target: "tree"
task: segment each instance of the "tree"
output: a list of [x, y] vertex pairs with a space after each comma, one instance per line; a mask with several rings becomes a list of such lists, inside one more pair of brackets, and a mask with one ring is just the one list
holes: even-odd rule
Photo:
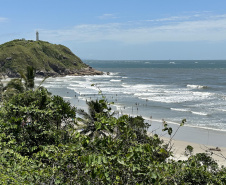
[[3, 84], [1, 80], [3, 79], [0, 77], [0, 103], [2, 101], [2, 97], [3, 89]]
[[[3, 103], [3, 105], [0, 109], [1, 125], [0, 129], [0, 133], [4, 133], [11, 137], [11, 139], [15, 139], [18, 146], [17, 151], [23, 155], [30, 155], [35, 152], [39, 151], [41, 146], [59, 143], [59, 140], [67, 142], [63, 139], [69, 138], [69, 132], [63, 128], [69, 127], [72, 122], [75, 118], [75, 108], [69, 105], [69, 103], [64, 101], [63, 98], [56, 96], [50, 96], [49, 92], [44, 88], [39, 88], [34, 91], [30, 90], [23, 93], [18, 94], [14, 95], [11, 99]], [[8, 137], [6, 137], [5, 142], [9, 141]]]
[[[4, 92], [1, 93], [3, 97], [3, 99], [7, 100], [14, 95], [19, 93], [23, 93], [26, 90], [32, 89], [34, 88], [35, 70], [33, 67], [29, 66], [28, 65], [26, 75], [22, 72], [20, 72], [20, 74], [21, 78], [17, 79], [11, 79], [3, 89]], [[23, 79], [25, 83], [22, 82]]]
[[7, 100], [11, 98], [13, 95], [24, 92], [25, 89], [21, 79], [11, 79], [7, 84], [4, 88], [3, 86], [3, 90], [2, 94], [3, 100]]
[[26, 75], [22, 72], [20, 72], [21, 80], [22, 78], [25, 82], [25, 87], [28, 91], [28, 89], [33, 89], [34, 87], [34, 82], [36, 70], [31, 66], [27, 66], [27, 70]]
[[105, 117], [109, 118], [113, 116], [114, 113], [110, 113], [111, 109], [108, 105], [108, 103], [105, 99], [101, 99], [101, 100], [98, 101], [98, 100], [86, 102], [88, 107], [88, 113], [81, 109], [78, 109], [77, 112], [81, 117], [81, 119], [77, 119], [83, 124], [80, 128], [82, 129], [81, 133], [83, 134], [87, 134], [91, 137], [93, 137], [97, 135], [100, 136], [100, 135], [105, 136], [106, 136], [106, 130], [107, 129], [103, 130], [99, 128], [100, 124], [96, 125], [100, 117]]

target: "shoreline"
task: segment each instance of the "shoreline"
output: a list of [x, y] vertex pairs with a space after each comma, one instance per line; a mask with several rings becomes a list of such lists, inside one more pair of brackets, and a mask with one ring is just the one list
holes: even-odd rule
[[[216, 146], [197, 144], [199, 143], [195, 143], [184, 141], [172, 139], [171, 144], [172, 144], [172, 148], [171, 151], [173, 152], [173, 156], [169, 158], [177, 161], [182, 160], [186, 160], [191, 156], [186, 156], [185, 153], [185, 148], [189, 145], [193, 147], [193, 150], [192, 155], [194, 155], [200, 153], [206, 153], [216, 161], [220, 168], [222, 166], [226, 167], [226, 147], [221, 147], [216, 149]], [[164, 142], [165, 143], [169, 142], [169, 138], [161, 137], [160, 137]]]
[[[184, 126], [181, 126], [173, 124], [167, 123], [169, 127], [173, 128], [172, 137], [173, 135], [175, 140], [179, 140], [187, 142], [195, 143], [199, 144], [204, 145], [219, 147], [226, 147], [225, 138], [226, 140], [226, 133], [223, 131], [219, 131], [208, 129], [206, 129], [195, 127], [186, 126], [186, 122]], [[171, 137], [167, 134], [167, 132], [162, 132], [163, 126], [162, 122], [150, 121], [149, 122], [151, 125], [151, 127], [149, 127], [148, 132], [152, 132], [164, 137], [169, 138]]]
[[[218, 147], [226, 147], [226, 132], [221, 130], [208, 128], [205, 128], [187, 125], [185, 122], [184, 126], [181, 126], [179, 130], [177, 132], [174, 137], [174, 139], [184, 141], [200, 144], [213, 146]], [[74, 90], [70, 89], [67, 88], [67, 90], [63, 92], [59, 90], [59, 92], [57, 87], [56, 89], [52, 89], [52, 93], [55, 94], [59, 95], [70, 101], [72, 105], [86, 110], [86, 100], [85, 102], [86, 97], [81, 95], [78, 93], [74, 92]], [[158, 120], [146, 117], [141, 115], [147, 122], [151, 124], [151, 126], [148, 130], [149, 132], [153, 132], [153, 131], [159, 135], [160, 136], [169, 137], [166, 132], [162, 132], [163, 127], [161, 118]], [[170, 121], [166, 120], [165, 120], [169, 127], [172, 127], [173, 131], [172, 135], [174, 135], [175, 131], [176, 131], [180, 124], [178, 123], [171, 123]], [[112, 106], [112, 110], [114, 110], [120, 113], [120, 107], [123, 105], [119, 106], [114, 104]], [[140, 115], [135, 113], [132, 115], [123, 110], [123, 114], [127, 114], [133, 116]], [[49, 90], [51, 89], [46, 88]]]
[[[180, 160], [186, 160], [190, 157], [185, 155], [185, 148], [189, 145], [193, 147], [193, 152], [192, 154], [194, 155], [198, 153], [206, 153], [214, 159], [218, 164], [221, 168], [222, 165], [226, 167], [226, 144], [225, 142], [226, 134], [223, 130], [222, 132], [214, 130], [209, 129], [205, 129], [196, 127], [182, 126], [178, 129], [179, 125], [176, 125], [171, 123], [167, 123], [170, 128], [171, 126], [173, 130], [171, 143], [173, 155], [171, 158], [177, 161]], [[163, 140], [165, 142], [163, 143], [168, 143], [171, 139], [167, 132], [162, 132], [163, 126], [162, 122], [157, 122], [157, 120], [152, 120], [150, 121], [151, 125], [148, 130], [148, 134], [152, 135], [154, 134], [158, 134], [159, 138]]]

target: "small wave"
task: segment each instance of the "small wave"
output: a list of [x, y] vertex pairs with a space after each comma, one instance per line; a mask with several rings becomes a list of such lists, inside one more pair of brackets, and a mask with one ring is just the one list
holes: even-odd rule
[[116, 104], [112, 105], [116, 108], [116, 110], [120, 111], [119, 110], [121, 111], [125, 109], [125, 106], [121, 104]]
[[[105, 77], [106, 75], [109, 76], [115, 76], [119, 74], [118, 72], [104, 72]], [[100, 74], [100, 76], [101, 76], [101, 75]]]
[[174, 62], [169, 62], [169, 64], [177, 64]]
[[187, 87], [193, 89], [201, 89], [208, 88], [208, 86], [196, 85], [192, 85], [188, 84]]
[[49, 88], [62, 88], [62, 85], [58, 85], [54, 84], [56, 85], [52, 84], [44, 84], [43, 86], [48, 89]]
[[125, 84], [127, 83], [122, 83], [122, 85], [121, 86], [126, 88], [130, 88], [132, 86], [130, 85]]
[[74, 97], [62, 97], [65, 99], [72, 99]]
[[109, 81], [114, 82], [121, 82], [123, 80], [118, 80], [112, 79]]
[[215, 108], [215, 110], [219, 111], [226, 112], [226, 109]]
[[191, 111], [192, 113], [198, 115], [207, 116], [208, 114], [207, 113], [199, 112]]
[[201, 97], [209, 97], [215, 94], [212, 93], [206, 92], [192, 92], [193, 95]]
[[185, 109], [175, 108], [170, 108], [171, 110], [176, 111], [186, 112], [190, 112], [190, 110], [189, 109]]

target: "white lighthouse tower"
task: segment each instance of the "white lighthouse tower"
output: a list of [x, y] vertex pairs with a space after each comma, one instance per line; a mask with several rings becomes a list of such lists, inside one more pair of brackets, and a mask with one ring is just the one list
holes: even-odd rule
[[39, 41], [39, 33], [40, 32], [36, 31], [36, 41]]

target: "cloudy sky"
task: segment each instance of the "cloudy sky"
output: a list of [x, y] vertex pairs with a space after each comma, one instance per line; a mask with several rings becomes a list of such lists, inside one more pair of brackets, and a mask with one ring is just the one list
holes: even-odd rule
[[22, 38], [35, 40], [35, 33], [37, 29], [40, 34], [40, 40], [44, 40], [56, 44], [62, 44], [68, 47], [77, 55], [83, 59], [117, 60], [121, 59], [126, 60], [152, 60], [185, 59], [226, 59], [226, 0], [114, 0], [0, 0], [0, 44], [15, 39], [20, 39]]

